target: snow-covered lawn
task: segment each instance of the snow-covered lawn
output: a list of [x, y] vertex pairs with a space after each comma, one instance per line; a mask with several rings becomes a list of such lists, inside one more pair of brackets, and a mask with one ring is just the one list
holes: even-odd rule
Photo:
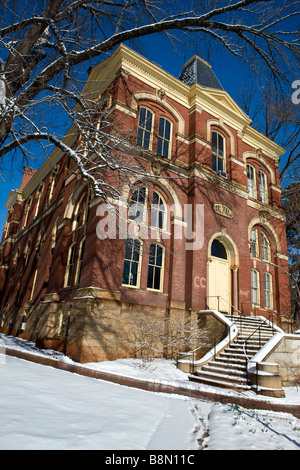
[[[265, 410], [248, 410], [235, 405], [209, 402], [183, 396], [144, 391], [83, 376], [0, 354], [0, 449], [69, 449], [142, 450], [210, 450], [233, 449], [265, 450], [286, 449], [300, 450], [300, 420], [290, 414]], [[139, 361], [127, 359], [86, 365], [90, 367], [124, 375], [173, 384], [186, 383], [186, 375], [179, 371], [171, 361], [157, 360], [145, 366]], [[37, 351], [33, 344], [16, 338], [0, 335], [0, 352], [5, 353], [5, 346], [30, 350], [38, 354], [57, 355], [52, 351]], [[300, 404], [300, 392], [295, 389], [286, 389], [284, 402]]]

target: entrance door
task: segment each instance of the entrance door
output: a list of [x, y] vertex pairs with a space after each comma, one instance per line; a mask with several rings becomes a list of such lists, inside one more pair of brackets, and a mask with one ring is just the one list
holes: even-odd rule
[[228, 256], [226, 248], [218, 239], [213, 241], [211, 248], [211, 261], [209, 264], [209, 280], [208, 305], [210, 309], [218, 310], [221, 312], [230, 313], [231, 294], [230, 285], [230, 273]]

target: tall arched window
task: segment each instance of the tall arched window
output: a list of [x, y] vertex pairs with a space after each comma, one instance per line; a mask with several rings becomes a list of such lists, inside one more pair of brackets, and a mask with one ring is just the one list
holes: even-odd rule
[[138, 126], [137, 135], [137, 145], [145, 149], [149, 149], [151, 148], [152, 136], [153, 114], [148, 108], [142, 107], [140, 109]]
[[271, 255], [270, 244], [268, 239], [264, 232], [261, 232], [261, 241], [262, 259], [265, 261], [271, 261]]
[[145, 214], [147, 201], [146, 196], [146, 187], [143, 186], [138, 188], [134, 190], [131, 196], [129, 206], [129, 211], [128, 218], [137, 222], [143, 222], [145, 218]]
[[26, 226], [28, 219], [30, 209], [32, 201], [32, 197], [28, 197], [30, 198], [27, 200], [24, 212], [24, 215], [23, 228], [26, 227]]
[[28, 262], [31, 248], [31, 242], [32, 241], [28, 240], [25, 247], [24, 252], [24, 265], [26, 266]]
[[257, 228], [250, 231], [250, 256], [253, 257], [258, 257], [259, 255], [258, 235], [258, 233]]
[[255, 269], [251, 269], [251, 297], [252, 305], [257, 306], [259, 306], [260, 300], [259, 278], [259, 272]]
[[157, 154], [165, 158], [169, 158], [171, 150], [171, 122], [166, 118], [161, 116], [159, 119], [158, 133], [157, 148]]
[[65, 278], [65, 282], [64, 286], [66, 287], [70, 287], [72, 285], [74, 266], [75, 262], [76, 246], [76, 242], [74, 242], [69, 248], [67, 265], [66, 270]]
[[43, 183], [41, 183], [38, 190], [36, 194], [36, 199], [34, 213], [34, 217], [37, 217], [39, 211], [41, 199], [43, 191], [44, 186]]
[[272, 290], [273, 292], [272, 285], [272, 275], [269, 273], [265, 272], [264, 275], [264, 298], [265, 308], [272, 309], [273, 307], [273, 295]]
[[256, 196], [255, 174], [255, 170], [253, 166], [249, 164], [247, 164], [247, 178], [249, 195], [251, 198], [255, 198]]
[[87, 201], [87, 195], [85, 192], [80, 198], [75, 207], [74, 213], [73, 215], [72, 230], [76, 230], [76, 229], [84, 224], [86, 220], [87, 212], [87, 208], [86, 206], [88, 202]]
[[81, 241], [79, 247], [78, 261], [77, 263], [76, 274], [75, 285], [79, 284], [82, 267], [83, 257], [85, 244], [86, 238], [84, 237]]
[[147, 286], [148, 289], [161, 291], [163, 284], [163, 274], [164, 252], [164, 247], [157, 243], [150, 243], [148, 271]]
[[267, 179], [266, 174], [262, 171], [260, 170], [258, 171], [259, 187], [259, 193], [261, 202], [266, 203], [268, 203], [267, 181]]
[[164, 229], [166, 225], [166, 212], [167, 210], [166, 205], [161, 195], [158, 191], [154, 190], [153, 193], [152, 203], [151, 208], [151, 227], [157, 228], [160, 229]]
[[216, 131], [212, 131], [212, 168], [216, 173], [225, 174], [226, 170], [225, 159], [225, 139], [220, 133]]
[[141, 253], [142, 248], [142, 244], [140, 240], [136, 239], [128, 239], [126, 242], [125, 255], [124, 260], [123, 275], [122, 284], [135, 287], [139, 287], [140, 275]]

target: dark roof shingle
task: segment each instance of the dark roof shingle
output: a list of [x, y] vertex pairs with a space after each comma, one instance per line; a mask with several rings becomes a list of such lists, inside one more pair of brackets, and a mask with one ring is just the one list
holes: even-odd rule
[[190, 86], [196, 83], [204, 87], [213, 88], [223, 90], [223, 88], [213, 71], [210, 65], [205, 61], [197, 55], [194, 55], [183, 67], [179, 79], [184, 83]]

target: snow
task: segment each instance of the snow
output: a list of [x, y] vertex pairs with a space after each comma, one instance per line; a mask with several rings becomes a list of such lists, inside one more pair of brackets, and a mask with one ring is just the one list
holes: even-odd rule
[[[11, 347], [73, 362], [68, 358], [52, 350], [38, 350], [33, 343], [0, 334], [0, 450], [30, 449], [91, 450], [183, 450], [193, 452], [200, 450], [273, 450], [277, 449], [300, 450], [300, 420], [288, 413], [266, 410], [246, 409], [240, 406], [197, 399], [182, 395], [150, 392], [72, 373], [5, 355], [5, 347]], [[151, 381], [197, 388], [203, 390], [217, 390], [211, 387], [188, 382], [186, 374], [177, 369], [173, 361], [159, 360], [144, 364], [141, 360], [121, 359], [117, 361], [85, 364], [90, 368]], [[300, 390], [288, 387], [285, 398], [271, 400], [300, 405]], [[225, 390], [222, 392], [234, 396], [236, 392]]]

